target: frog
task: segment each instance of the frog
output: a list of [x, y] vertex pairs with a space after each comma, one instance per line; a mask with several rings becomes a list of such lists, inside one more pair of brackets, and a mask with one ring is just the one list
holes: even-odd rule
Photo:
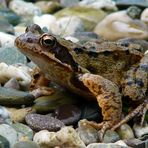
[[44, 75], [46, 79], [50, 80], [56, 83], [70, 91], [81, 96], [90, 100], [97, 100], [98, 104], [101, 109], [103, 117], [103, 121], [100, 123], [96, 123], [92, 121], [88, 121], [91, 125], [95, 127], [99, 130], [100, 140], [101, 141], [107, 129], [111, 129], [121, 121], [122, 109], [122, 100], [123, 96], [127, 96], [134, 101], [140, 100], [143, 101], [146, 95], [147, 88], [148, 62], [148, 54], [144, 55], [143, 53], [136, 49], [136, 46], [129, 46], [127, 47], [117, 42], [106, 41], [100, 40], [93, 42], [87, 43], [82, 45], [60, 37], [55, 35], [51, 33], [44, 32], [37, 24], [34, 24], [28, 27], [27, 26], [25, 33], [18, 36], [15, 40], [15, 44], [19, 51], [21, 52], [37, 65]]

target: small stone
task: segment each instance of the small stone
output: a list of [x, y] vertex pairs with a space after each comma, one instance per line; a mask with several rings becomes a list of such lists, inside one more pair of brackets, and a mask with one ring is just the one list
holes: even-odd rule
[[56, 133], [54, 132], [49, 132], [46, 130], [41, 131], [35, 134], [33, 140], [35, 142], [41, 146], [41, 147], [44, 146], [44, 148], [54, 147], [59, 146], [57, 147], [70, 148], [86, 148], [86, 146], [85, 145], [76, 132], [72, 127], [63, 127], [61, 130]]
[[18, 132], [18, 140], [21, 141], [28, 140], [32, 140], [33, 138], [33, 132], [31, 128], [24, 124], [20, 123], [14, 123], [13, 125], [12, 123], [12, 127]]
[[17, 14], [21, 16], [30, 15], [34, 16], [32, 15], [41, 15], [41, 11], [39, 7], [36, 6], [32, 3], [27, 2], [20, 0], [12, 0], [9, 4], [9, 8], [15, 12]]
[[15, 129], [10, 126], [6, 124], [0, 124], [0, 135], [4, 137], [9, 141], [10, 145], [11, 148], [17, 141], [17, 132], [14, 130]]
[[89, 144], [86, 148], [129, 148], [126, 146], [122, 146], [112, 143], [104, 144], [106, 143], [91, 143], [93, 144]]
[[119, 145], [127, 147], [126, 146], [128, 145], [122, 140], [118, 140], [120, 141], [115, 142], [115, 144]]
[[85, 144], [86, 145], [93, 143], [100, 141], [99, 140], [98, 130], [97, 130], [85, 122], [87, 120], [84, 119], [79, 121], [77, 130], [76, 130], [78, 134], [81, 139]]
[[28, 105], [32, 105], [35, 98], [34, 97], [32, 94], [25, 92], [12, 89], [4, 88], [5, 87], [0, 87], [0, 103], [1, 105], [12, 106]]
[[83, 1], [79, 2], [79, 5], [85, 7], [98, 9], [113, 10], [117, 10], [116, 6], [114, 1], [110, 0], [81, 0]]
[[97, 25], [94, 30], [94, 32], [103, 37], [106, 39], [111, 40], [116, 40], [127, 37], [133, 38], [144, 39], [148, 39], [148, 34], [147, 25], [143, 22], [140, 20], [135, 20], [128, 16], [126, 11], [119, 11], [110, 14], [106, 17], [100, 22]]
[[60, 120], [66, 125], [71, 125], [77, 123], [80, 118], [81, 114], [81, 111], [76, 106], [72, 105], [61, 105], [63, 106], [59, 106], [55, 111], [55, 117]]
[[104, 135], [103, 139], [103, 143], [112, 143], [117, 141], [121, 139], [120, 138], [118, 134], [117, 133], [117, 132], [111, 130], [107, 130]]
[[17, 122], [24, 123], [25, 122], [25, 118], [27, 114], [36, 112], [30, 107], [18, 109], [16, 108], [7, 108], [9, 107], [6, 108], [9, 112], [10, 117], [13, 122]]
[[65, 0], [60, 0], [60, 4], [64, 7], [68, 7], [73, 6], [78, 4], [79, 0], [71, 0], [73, 1]]
[[64, 125], [64, 123], [59, 120], [48, 115], [32, 114], [28, 114], [25, 119], [27, 124], [33, 129], [36, 131], [45, 130], [45, 129], [51, 131], [57, 131], [61, 129]]
[[0, 148], [10, 148], [10, 145], [8, 140], [4, 137], [0, 135]]
[[141, 15], [141, 18], [140, 19], [148, 25], [148, 8], [147, 8], [145, 9], [144, 9]]
[[10, 88], [18, 90], [20, 89], [20, 87], [19, 82], [15, 79], [17, 78], [11, 78], [10, 80], [5, 83], [4, 87], [6, 88]]
[[146, 134], [148, 134], [148, 124], [146, 123], [144, 123], [144, 126], [141, 126], [137, 124], [134, 124], [133, 129], [134, 132], [136, 137], [141, 137]]
[[14, 41], [16, 37], [12, 35], [2, 32], [0, 32], [0, 36], [1, 46], [4, 47], [13, 47], [14, 45]]
[[51, 14], [61, 9], [62, 8], [60, 4], [58, 2], [54, 1], [39, 1], [34, 4], [39, 7], [40, 8], [41, 8], [42, 13], [48, 14], [49, 12]]
[[40, 148], [39, 145], [38, 146], [35, 142], [29, 141], [22, 141], [15, 143], [16, 144], [12, 147], [15, 148]]
[[124, 124], [122, 125], [118, 128], [117, 132], [119, 135], [121, 139], [130, 139], [134, 138], [134, 134], [131, 128], [128, 124]]

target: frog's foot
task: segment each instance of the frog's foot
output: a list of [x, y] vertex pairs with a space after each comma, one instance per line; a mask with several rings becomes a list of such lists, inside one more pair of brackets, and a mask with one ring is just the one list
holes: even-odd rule
[[[86, 73], [86, 74], [80, 76], [80, 79], [87, 88], [96, 96], [98, 103], [102, 110], [103, 120], [104, 121], [100, 124], [96, 124], [96, 127], [101, 128], [101, 141], [105, 131], [110, 128], [114, 125], [118, 123], [120, 121], [122, 110], [121, 93], [120, 95], [119, 90], [117, 86], [117, 85], [110, 81], [98, 75], [95, 75]], [[94, 125], [95, 127], [95, 124], [91, 124]]]
[[111, 128], [111, 130], [115, 130], [123, 124], [128, 122], [128, 121], [134, 117], [138, 114], [141, 114], [142, 116], [140, 125], [142, 126], [143, 125], [146, 112], [148, 109], [148, 103], [147, 102], [148, 100], [146, 100], [136, 108], [130, 113], [122, 120]]
[[29, 93], [33, 94], [35, 97], [36, 98], [37, 98], [41, 96], [45, 96], [50, 95], [55, 92], [54, 91], [52, 88], [42, 86], [42, 87], [37, 88]]

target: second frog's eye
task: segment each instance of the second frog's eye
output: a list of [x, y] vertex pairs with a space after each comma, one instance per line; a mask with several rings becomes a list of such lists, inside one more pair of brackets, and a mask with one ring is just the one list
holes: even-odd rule
[[56, 38], [50, 35], [46, 34], [45, 34], [41, 37], [40, 41], [41, 45], [42, 45], [49, 47], [47, 46], [52, 47], [56, 44]]

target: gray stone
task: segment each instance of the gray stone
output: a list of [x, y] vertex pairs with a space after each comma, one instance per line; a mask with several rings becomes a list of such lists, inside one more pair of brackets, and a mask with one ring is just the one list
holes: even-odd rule
[[44, 130], [46, 129], [50, 131], [57, 131], [61, 129], [64, 125], [64, 123], [59, 120], [48, 115], [32, 114], [28, 114], [25, 119], [27, 124], [33, 129], [36, 131]]
[[93, 143], [100, 141], [99, 140], [98, 130], [97, 130], [85, 122], [87, 120], [84, 119], [79, 121], [77, 130], [76, 130], [79, 136], [86, 145]]
[[109, 144], [102, 143], [91, 143], [93, 144], [89, 144], [86, 148], [129, 148], [125, 146], [116, 145], [118, 144], [108, 143]]
[[0, 135], [6, 138], [9, 142], [11, 147], [16, 143], [18, 139], [17, 140], [18, 136], [17, 138], [17, 133], [14, 128], [13, 128], [10, 126], [6, 124], [1, 124], [0, 127]]
[[13, 106], [28, 105], [34, 104], [33, 103], [34, 99], [35, 99], [33, 95], [29, 93], [25, 92], [12, 89], [4, 88], [5, 87], [0, 87], [0, 105]]
[[60, 0], [60, 4], [65, 7], [68, 7], [73, 6], [78, 4], [79, 0], [71, 0], [73, 1], [67, 0]]
[[10, 148], [10, 145], [8, 140], [4, 137], [0, 135], [0, 148]]
[[111, 130], [107, 130], [104, 135], [103, 140], [104, 143], [112, 143], [117, 141], [121, 139], [120, 138], [118, 134], [117, 133], [117, 132]]
[[24, 140], [32, 140], [33, 138], [33, 130], [31, 128], [24, 124], [20, 123], [14, 123], [13, 125], [12, 123], [12, 127], [18, 132], [18, 139], [19, 141]]
[[25, 65], [26, 61], [26, 57], [22, 54], [14, 47], [1, 47], [0, 50], [0, 62], [4, 62], [8, 64], [20, 63], [24, 63]]
[[30, 141], [19, 141], [21, 142], [17, 142], [13, 147], [14, 148], [39, 148], [41, 147], [34, 142]]
[[15, 79], [17, 78], [11, 78], [10, 80], [5, 83], [4, 87], [6, 88], [10, 88], [18, 90], [20, 89], [20, 87], [19, 82]]
[[9, 8], [15, 12], [17, 14], [22, 16], [29, 15], [41, 15], [41, 11], [39, 7], [36, 6], [32, 3], [27, 2], [20, 0], [12, 0], [9, 4]]

